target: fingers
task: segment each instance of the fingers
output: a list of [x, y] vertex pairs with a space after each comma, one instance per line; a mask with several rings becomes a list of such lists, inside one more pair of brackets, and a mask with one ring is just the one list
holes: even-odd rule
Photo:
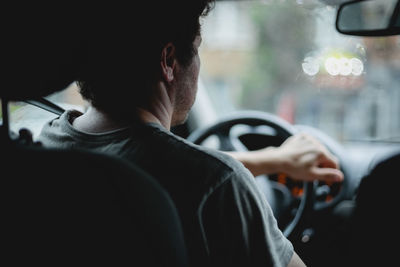
[[329, 152], [324, 152], [326, 153], [321, 153], [319, 157], [319, 167], [331, 168], [338, 169], [340, 168], [339, 162], [337, 158]]
[[340, 170], [339, 161], [336, 156], [332, 154], [321, 144], [316, 140], [319, 144], [319, 148], [320, 152], [319, 153], [318, 162], [317, 166], [314, 166], [311, 171], [315, 179], [320, 181], [331, 182], [340, 182], [343, 180], [344, 176]]
[[300, 142], [302, 148], [306, 148], [307, 153], [303, 155], [309, 154], [309, 159], [312, 159], [311, 155], [315, 155], [314, 162], [313, 164], [310, 164], [309, 171], [310, 177], [306, 180], [316, 180], [328, 182], [339, 182], [343, 180], [344, 176], [340, 169], [339, 161], [319, 140], [312, 136], [304, 133], [299, 134], [295, 135], [293, 140]]
[[309, 134], [301, 133], [297, 135], [299, 136], [297, 137], [305, 141], [306, 140], [311, 146], [312, 144], [312, 148], [316, 153], [320, 154], [318, 159], [321, 165], [321, 166], [326, 167], [339, 169], [339, 162], [337, 158], [331, 153], [328, 150], [319, 140]]
[[339, 170], [338, 169], [330, 168], [312, 167], [311, 171], [311, 175], [313, 179], [326, 182], [339, 182], [343, 181], [344, 177], [343, 173]]

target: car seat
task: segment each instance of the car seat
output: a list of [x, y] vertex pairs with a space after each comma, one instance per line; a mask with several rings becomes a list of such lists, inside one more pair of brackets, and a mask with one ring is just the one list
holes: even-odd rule
[[3, 205], [2, 212], [2, 234], [3, 262], [10, 266], [33, 265], [49, 266], [66, 265], [82, 265], [187, 266], [187, 257], [182, 228], [178, 213], [171, 199], [164, 189], [150, 176], [134, 164], [113, 156], [76, 149], [66, 150], [45, 148], [31, 140], [29, 130], [25, 129], [18, 133], [10, 132], [8, 117], [8, 104], [10, 100], [25, 101], [41, 97], [64, 88], [73, 81], [75, 71], [78, 67], [76, 56], [84, 44], [77, 36], [79, 23], [67, 16], [73, 14], [65, 11], [58, 13], [62, 6], [52, 8], [20, 9], [8, 10], [11, 26], [5, 31], [3, 38], [6, 54], [2, 61], [4, 78], [0, 90], [0, 96], [2, 103], [2, 123], [0, 127], [0, 149], [1, 157], [0, 170]]
[[400, 164], [400, 151], [396, 150], [386, 152], [371, 162], [370, 170], [360, 183], [355, 201], [356, 204], [350, 222], [349, 234], [348, 254], [346, 258], [349, 264], [345, 266], [395, 266], [398, 261], [397, 251], [398, 249], [400, 220], [398, 215], [399, 203], [398, 197], [399, 179], [398, 171]]

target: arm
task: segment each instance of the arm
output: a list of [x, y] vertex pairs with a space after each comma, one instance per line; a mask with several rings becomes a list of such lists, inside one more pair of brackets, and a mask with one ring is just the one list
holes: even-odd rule
[[268, 147], [257, 151], [237, 152], [225, 152], [244, 164], [252, 173], [255, 177], [262, 174], [285, 173], [293, 179], [305, 181], [319, 180], [329, 182], [337, 182], [343, 180], [343, 174], [339, 169], [339, 165], [337, 160], [320, 142], [310, 135], [302, 134], [298, 134], [289, 138], [279, 147]]
[[301, 259], [296, 252], [294, 252], [292, 257], [287, 267], [304, 267], [306, 266], [304, 262]]

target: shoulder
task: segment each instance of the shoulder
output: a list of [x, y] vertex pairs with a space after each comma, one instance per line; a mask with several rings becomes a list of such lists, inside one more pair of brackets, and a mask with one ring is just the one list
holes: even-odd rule
[[53, 119], [44, 124], [38, 137], [38, 141], [47, 146], [58, 146], [61, 141], [65, 141], [74, 134], [74, 130], [70, 122], [74, 118], [81, 115], [82, 113], [78, 111], [74, 110], [68, 110], [59, 116]]
[[243, 178], [251, 180], [255, 178], [253, 176], [250, 172], [243, 164], [227, 154], [218, 150], [197, 145], [158, 126], [154, 126], [153, 132], [159, 137], [154, 138], [153, 141], [159, 139], [163, 140], [156, 145], [164, 146], [165, 149], [169, 149], [167, 153], [179, 158], [183, 162], [190, 166], [196, 165], [194, 166], [200, 167], [203, 165], [207, 166], [209, 171], [214, 172], [219, 175], [223, 175], [227, 179], [241, 179]]

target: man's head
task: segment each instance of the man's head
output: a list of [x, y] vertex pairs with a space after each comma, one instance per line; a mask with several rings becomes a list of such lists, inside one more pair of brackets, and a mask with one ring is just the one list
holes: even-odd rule
[[[198, 64], [199, 66], [197, 51], [200, 39], [200, 18], [208, 13], [214, 0], [174, 0], [168, 1], [156, 0], [132, 5], [95, 7], [85, 19], [86, 23], [85, 33], [89, 44], [85, 53], [89, 56], [82, 58], [82, 66], [78, 80], [83, 97], [89, 101], [94, 106], [118, 117], [125, 116], [136, 107], [146, 107], [157, 82], [163, 82], [172, 88], [188, 86], [197, 86]], [[181, 102], [180, 108], [185, 109], [192, 104], [183, 90], [179, 90], [181, 97], [175, 100]], [[173, 71], [172, 76], [168, 76], [168, 71]], [[177, 116], [173, 119], [177, 121], [182, 120]], [[194, 94], [190, 90], [187, 94]]]

